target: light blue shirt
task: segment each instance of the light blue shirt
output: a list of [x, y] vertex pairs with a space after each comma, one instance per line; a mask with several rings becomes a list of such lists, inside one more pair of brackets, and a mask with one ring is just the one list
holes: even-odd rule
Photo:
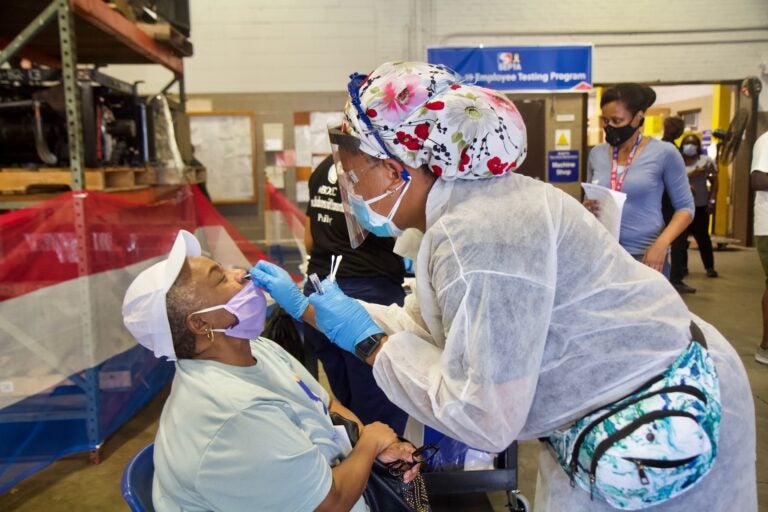
[[[331, 467], [339, 462], [342, 452], [327, 410], [329, 395], [311, 375], [281, 348], [269, 340], [258, 339], [251, 342], [251, 350], [258, 363], [250, 367], [236, 367], [212, 361], [194, 360], [178, 360], [171, 391], [163, 410], [155, 443], [154, 460], [153, 502], [158, 512], [169, 511], [312, 511], [325, 499], [332, 485]], [[369, 509], [361, 497], [351, 510], [364, 512]]]
[[[631, 255], [642, 255], [653, 243], [665, 227], [661, 210], [661, 199], [665, 188], [676, 211], [684, 210], [694, 215], [694, 203], [688, 180], [684, 162], [676, 147], [670, 143], [651, 138], [632, 162], [624, 180], [621, 192], [628, 194], [622, 215], [619, 242]], [[587, 164], [587, 182], [610, 188], [610, 180], [613, 150], [607, 143], [596, 145], [590, 152]]]

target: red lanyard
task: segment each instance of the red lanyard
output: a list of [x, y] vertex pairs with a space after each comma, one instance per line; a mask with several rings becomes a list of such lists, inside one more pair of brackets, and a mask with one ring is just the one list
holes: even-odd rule
[[617, 180], [618, 168], [618, 146], [614, 146], [613, 151], [611, 174], [611, 189], [620, 192], [622, 188], [624, 180], [638, 148], [642, 138], [642, 134], [638, 134], [636, 141], [629, 155], [622, 175]]

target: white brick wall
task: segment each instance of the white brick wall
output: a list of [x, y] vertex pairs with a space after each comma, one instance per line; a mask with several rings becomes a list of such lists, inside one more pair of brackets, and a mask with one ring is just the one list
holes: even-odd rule
[[[604, 83], [624, 81], [712, 81], [760, 74], [760, 64], [768, 61], [768, 0], [646, 0], [642, 2], [591, 0], [574, 1], [548, 0], [191, 0], [192, 28], [195, 56], [186, 60], [187, 91], [194, 93], [289, 91], [326, 91], [343, 89], [350, 71], [364, 72], [389, 59], [425, 59], [427, 46], [581, 43], [594, 43], [594, 81]], [[170, 74], [149, 66], [113, 66], [109, 71], [132, 80], [139, 78], [147, 80], [146, 91], [156, 89], [169, 80]]]

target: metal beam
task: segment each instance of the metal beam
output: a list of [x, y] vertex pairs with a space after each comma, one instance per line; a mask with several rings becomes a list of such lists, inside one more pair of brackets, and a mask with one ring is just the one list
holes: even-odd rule
[[25, 45], [30, 41], [55, 18], [59, 9], [59, 1], [55, 0], [15, 37], [0, 53], [0, 66], [9, 60]]
[[68, 0], [55, 0], [58, 7], [58, 18], [62, 67], [62, 75], [64, 88], [70, 167], [72, 174], [72, 190], [80, 190], [85, 189], [84, 162], [83, 125], [82, 119], [80, 90], [77, 79], [77, 53], [73, 14]]

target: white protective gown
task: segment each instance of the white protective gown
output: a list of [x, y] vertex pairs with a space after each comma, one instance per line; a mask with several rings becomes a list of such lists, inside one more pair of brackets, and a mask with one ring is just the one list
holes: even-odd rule
[[[373, 365], [374, 377], [389, 399], [418, 420], [478, 449], [499, 452], [517, 439], [539, 438], [597, 408], [629, 393], [652, 377], [663, 372], [689, 343], [691, 314], [663, 275], [635, 261], [579, 202], [547, 184], [515, 174], [481, 181], [437, 181], [430, 192], [427, 205], [427, 227], [416, 260], [416, 289], [403, 307], [363, 304], [374, 319], [390, 336]], [[706, 336], [720, 375], [723, 412], [719, 455], [711, 473], [690, 492], [650, 510], [756, 510], [754, 408], [744, 367], [731, 345], [710, 325], [696, 318]], [[565, 473], [546, 450], [541, 451], [535, 509], [550, 511], [612, 510], [578, 488], [571, 488]]]

